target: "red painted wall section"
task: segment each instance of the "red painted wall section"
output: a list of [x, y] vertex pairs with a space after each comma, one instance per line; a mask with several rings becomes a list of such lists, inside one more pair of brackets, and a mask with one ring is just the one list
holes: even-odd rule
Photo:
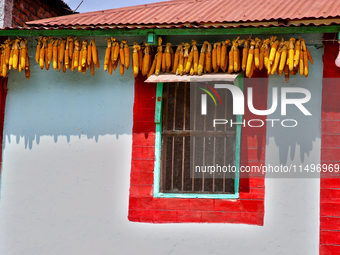
[[[339, 44], [335, 42], [324, 41], [324, 65], [323, 78], [322, 105], [321, 138], [321, 164], [340, 164], [340, 106], [339, 102], [340, 96], [340, 68], [336, 67], [334, 62], [339, 52]], [[340, 174], [336, 175], [327, 173], [322, 173], [320, 183], [320, 255], [340, 254]], [[330, 39], [334, 39], [338, 35], [332, 34], [325, 34], [325, 40]]]
[[[153, 198], [153, 180], [155, 144], [155, 125], [154, 120], [155, 106], [156, 84], [150, 84], [144, 83], [145, 78], [139, 75], [135, 80], [135, 92], [133, 138], [129, 204], [129, 220], [136, 222], [163, 223], [187, 223], [191, 222], [230, 223], [238, 223], [259, 225], [263, 225], [264, 215], [264, 200], [265, 194], [264, 179], [264, 175], [241, 175], [240, 184], [240, 195], [239, 199], [230, 200], [228, 199], [192, 199], [170, 198]], [[241, 165], [256, 165], [265, 163], [266, 126], [259, 128], [242, 128], [241, 153]], [[254, 72], [254, 77], [262, 77], [265, 79], [244, 79], [245, 92], [249, 86], [254, 87], [254, 94], [255, 108], [260, 109], [267, 109], [267, 93], [268, 81], [266, 72]], [[248, 120], [254, 117], [247, 109], [243, 119]]]
[[[5, 78], [1, 77], [0, 78], [0, 149], [1, 147], [0, 156], [0, 161], [2, 164], [2, 151], [3, 133], [4, 122], [5, 108], [7, 92], [7, 85], [8, 77]], [[0, 166], [0, 175], [1, 177], [1, 172], [2, 166]]]

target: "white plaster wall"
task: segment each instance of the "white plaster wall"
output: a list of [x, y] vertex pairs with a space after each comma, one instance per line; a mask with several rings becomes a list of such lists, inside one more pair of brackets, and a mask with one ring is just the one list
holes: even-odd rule
[[5, 5], [5, 0], [1, 0], [0, 3], [0, 28], [3, 28], [4, 22]]
[[[71, 73], [63, 74], [53, 71], [41, 71], [31, 60], [33, 66], [31, 79], [26, 81], [23, 74], [10, 74], [5, 120], [1, 197], [0, 206], [0, 254], [13, 255], [23, 254], [27, 255], [78, 254], [90, 255], [109, 254], [245, 254], [318, 254], [318, 180], [284, 179], [266, 179], [265, 226], [256, 226], [232, 224], [150, 224], [129, 222], [127, 218], [131, 151], [132, 110], [134, 93], [133, 88], [133, 77], [130, 69], [123, 77], [116, 73], [111, 77], [100, 69], [93, 78], [88, 74]], [[269, 133], [267, 150], [276, 148]], [[274, 162], [279, 163], [277, 154], [267, 154]], [[103, 48], [98, 54], [104, 55]]]

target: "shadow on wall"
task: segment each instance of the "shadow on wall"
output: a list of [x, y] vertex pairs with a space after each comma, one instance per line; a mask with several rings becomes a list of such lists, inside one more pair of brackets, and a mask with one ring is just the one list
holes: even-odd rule
[[[130, 67], [123, 77], [116, 71], [111, 76], [103, 70], [103, 62], [93, 77], [88, 70], [85, 74], [68, 70], [64, 74], [55, 70], [51, 66], [49, 70], [40, 70], [32, 54], [31, 59], [31, 78], [26, 80], [25, 75], [16, 71], [10, 73], [8, 83], [8, 93], [5, 114], [4, 137], [4, 147], [13, 140], [14, 135], [17, 144], [21, 139], [25, 139], [25, 148], [32, 148], [34, 140], [39, 145], [41, 136], [53, 136], [56, 143], [60, 136], [66, 136], [68, 143], [71, 136], [85, 136], [89, 139], [94, 139], [98, 142], [99, 137], [109, 134], [118, 136], [132, 133], [134, 82], [134, 78]], [[31, 47], [30, 52], [35, 52]]]
[[[268, 90], [268, 110], [272, 104], [272, 91], [273, 87], [278, 87], [278, 106], [276, 111], [267, 117], [267, 119], [277, 119], [281, 120], [288, 119], [295, 119], [299, 124], [295, 127], [283, 127], [277, 120], [274, 127], [271, 127], [271, 122], [267, 122], [267, 146], [270, 139], [274, 139], [279, 155], [279, 163], [286, 166], [287, 161], [298, 164], [303, 163], [307, 163], [305, 158], [319, 160], [320, 156], [320, 150], [314, 147], [316, 141], [320, 144], [321, 126], [321, 111], [323, 64], [322, 58], [323, 54], [323, 48], [316, 49], [315, 47], [309, 47], [314, 60], [314, 65], [309, 64], [309, 74], [308, 78], [303, 77], [298, 74], [290, 77], [289, 83], [286, 83], [284, 77], [270, 76]], [[304, 104], [305, 107], [313, 116], [306, 116], [294, 105], [287, 105], [287, 116], [281, 116], [281, 87], [295, 87], [304, 88], [310, 91], [311, 95], [310, 101]], [[289, 93], [286, 98], [305, 98], [304, 94], [300, 93]], [[272, 156], [270, 151], [267, 151], [267, 156], [276, 158], [275, 149]], [[292, 125], [295, 123], [286, 121], [285, 125]]]

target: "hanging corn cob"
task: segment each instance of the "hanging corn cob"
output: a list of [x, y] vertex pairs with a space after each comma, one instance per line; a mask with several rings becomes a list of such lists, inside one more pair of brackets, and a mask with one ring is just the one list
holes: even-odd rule
[[161, 67], [162, 61], [162, 39], [163, 38], [159, 37], [158, 40], [157, 54], [156, 63], [155, 74], [158, 75], [159, 75]]
[[193, 66], [194, 54], [194, 49], [195, 48], [191, 47], [191, 50], [189, 54], [187, 62], [185, 68], [185, 73], [189, 73], [190, 75], [190, 71]]
[[[171, 62], [171, 48], [172, 44], [171, 43], [167, 43], [166, 46], [164, 54], [165, 58], [166, 72], [168, 73], [170, 72], [171, 64], [172, 60]], [[189, 47], [191, 46], [188, 43]]]
[[[111, 39], [109, 38], [104, 39], [107, 40], [107, 47], [105, 52], [104, 65], [104, 71], [107, 71], [110, 58], [111, 50]], [[121, 44], [121, 49], [123, 48]], [[123, 55], [124, 57], [124, 52]]]
[[246, 39], [244, 41], [244, 45], [242, 57], [242, 70], [245, 71], [246, 71], [247, 61], [247, 60], [249, 49], [250, 42], [248, 36], [246, 36]]
[[254, 59], [255, 67], [258, 68], [260, 67], [260, 49], [262, 42], [262, 40], [258, 38], [255, 38], [256, 45], [255, 46], [254, 55]]
[[282, 40], [279, 45], [277, 50], [276, 50], [274, 62], [271, 68], [271, 73], [269, 74], [275, 74], [275, 72], [276, 72], [279, 65], [282, 51], [283, 45], [284, 47], [284, 41], [282, 37]]
[[[176, 72], [176, 75], [183, 75], [184, 63], [184, 51], [183, 46], [184, 48], [184, 43], [181, 43], [178, 47], [176, 51], [177, 53], [178, 51], [178, 64]], [[156, 66], [156, 71], [157, 69], [157, 64]], [[159, 53], [158, 51], [157, 55]]]
[[268, 73], [268, 74], [270, 73], [271, 65], [273, 64], [275, 57], [276, 52], [279, 42], [279, 41], [275, 39], [278, 37], [274, 36], [271, 36], [271, 43], [270, 41], [271, 47], [269, 56], [269, 60], [267, 65]]
[[[269, 57], [270, 51], [269, 45], [270, 43], [270, 39], [265, 39], [267, 40], [264, 40], [262, 44], [261, 49], [263, 52], [263, 63], [264, 67], [268, 70]], [[261, 60], [261, 53], [260, 55], [260, 62]], [[261, 67], [261, 64], [260, 65]]]
[[[198, 71], [198, 75], [202, 75], [204, 66], [205, 58], [205, 56], [207, 48], [207, 42], [205, 41], [202, 46], [200, 55], [199, 60]], [[218, 50], [217, 53], [218, 55]]]
[[[208, 42], [207, 41], [206, 57], [205, 65], [206, 67], [206, 71], [207, 73], [211, 73], [212, 67], [212, 45]], [[224, 61], [223, 66], [225, 65], [225, 58], [224, 56], [223, 61]], [[222, 48], [222, 55], [223, 53], [223, 46]], [[226, 51], [225, 52], [226, 54]]]
[[254, 55], [254, 51], [256, 43], [256, 41], [252, 39], [251, 39], [249, 52], [248, 53], [247, 61], [246, 74], [247, 77], [251, 77], [253, 70], [252, 71], [253, 67]]
[[243, 40], [239, 40], [239, 37], [237, 37], [234, 41], [233, 39], [234, 54], [233, 58], [234, 62], [234, 72], [238, 72], [240, 70], [241, 66], [240, 55], [239, 51], [238, 46], [244, 42]]
[[280, 76], [282, 72], [283, 72], [286, 65], [287, 55], [288, 42], [284, 42], [282, 48], [281, 57], [279, 66], [279, 70]]
[[[225, 41], [222, 41], [221, 52], [221, 70], [226, 69], [226, 63], [225, 59], [227, 58], [227, 48], [230, 43], [230, 40], [229, 39]], [[217, 64], [217, 58], [216, 60], [216, 64], [214, 69], [216, 68]], [[217, 53], [217, 47], [216, 49], [216, 55]]]
[[145, 42], [144, 56], [143, 60], [143, 64], [142, 75], [144, 76], [148, 75], [150, 67], [150, 46], [146, 43]]
[[81, 59], [81, 65], [82, 67], [86, 67], [87, 59], [87, 44], [88, 44], [87, 40], [83, 40], [82, 45], [81, 52], [82, 50]]
[[197, 76], [198, 70], [199, 54], [197, 47], [197, 42], [194, 40], [192, 40], [192, 44], [193, 54], [194, 55], [193, 58], [193, 70], [194, 74], [196, 74]]
[[295, 42], [295, 38], [290, 38], [289, 40], [289, 44], [288, 48], [289, 48], [288, 56], [289, 70], [292, 71], [293, 71], [294, 67], [294, 54]]
[[121, 42], [125, 43], [124, 44], [124, 65], [126, 70], [128, 70], [128, 69], [130, 65], [130, 49], [128, 45], [128, 41], [126, 40]]
[[139, 72], [139, 56], [138, 52], [141, 48], [141, 46], [137, 44], [139, 43], [134, 42], [133, 49], [133, 71], [134, 77], [137, 77]]

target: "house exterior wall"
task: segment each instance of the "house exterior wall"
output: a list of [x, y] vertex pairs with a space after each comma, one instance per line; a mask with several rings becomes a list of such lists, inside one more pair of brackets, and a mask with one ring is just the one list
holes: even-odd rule
[[[134, 90], [134, 80], [131, 69], [121, 76], [115, 71], [111, 77], [102, 70], [103, 58], [95, 76], [67, 71], [66, 75], [54, 70], [41, 71], [32, 58], [31, 80], [26, 80], [23, 73], [13, 72], [9, 74], [7, 103], [5, 114], [3, 154], [1, 180], [0, 220], [0, 254], [7, 254], [123, 254], [225, 254], [319, 254], [319, 179], [287, 179], [265, 178], [264, 226], [238, 224], [202, 224], [192, 223], [170, 224], [147, 224], [132, 222], [127, 219], [129, 196], [132, 147], [133, 114]], [[285, 159], [300, 163], [310, 162], [312, 156], [320, 162], [320, 115], [321, 95], [317, 96], [321, 89], [321, 83], [313, 80], [310, 90], [314, 96], [312, 104], [307, 106], [313, 113], [310, 123], [317, 126], [297, 144], [290, 143], [288, 147], [281, 143], [286, 138], [281, 130], [267, 128], [265, 149], [266, 153], [265, 162], [280, 165], [284, 154]], [[310, 72], [322, 78], [322, 51], [310, 47], [315, 62]], [[268, 79], [268, 101], [272, 86], [287, 86]], [[104, 47], [99, 47], [99, 56], [104, 56]], [[307, 79], [299, 86], [306, 87], [311, 79]], [[304, 121], [304, 116], [296, 116], [299, 120]], [[309, 145], [306, 150], [300, 148], [305, 145]], [[296, 146], [295, 153], [290, 152]], [[308, 144], [313, 137], [312, 145]]]

